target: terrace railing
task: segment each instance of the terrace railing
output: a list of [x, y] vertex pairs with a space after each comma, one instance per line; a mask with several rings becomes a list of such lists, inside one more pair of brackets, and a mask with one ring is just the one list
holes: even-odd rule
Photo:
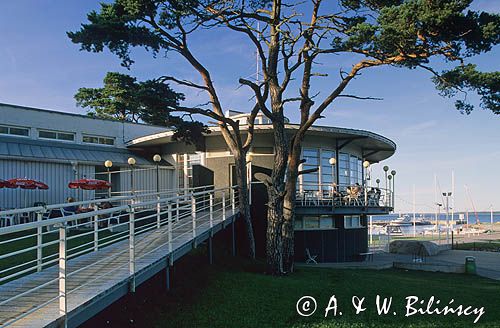
[[[174, 191], [128, 196], [19, 209], [0, 212], [0, 217], [22, 213], [29, 213], [37, 219], [34, 221], [0, 228], [0, 285], [29, 274], [42, 271], [54, 266], [58, 266], [58, 276], [18, 293], [13, 293], [7, 297], [0, 297], [0, 307], [7, 309], [20, 298], [29, 295], [36, 295], [37, 291], [52, 284], [58, 284], [57, 295], [4, 322], [0, 322], [0, 327], [8, 326], [33, 313], [58, 301], [60, 317], [65, 317], [68, 312], [68, 299], [78, 290], [95, 281], [126, 267], [133, 286], [137, 260], [165, 246], [171, 254], [178, 238], [195, 240], [201, 228], [212, 228], [214, 223], [236, 214], [238, 203], [236, 187], [216, 189], [211, 186], [183, 191]], [[128, 247], [121, 248], [111, 256], [107, 256], [68, 272], [68, 261], [88, 253], [100, 251], [113, 244], [127, 240]], [[137, 238], [156, 229], [164, 229], [161, 244], [145, 253], [136, 256], [135, 246]], [[91, 280], [70, 289], [66, 281], [81, 271], [92, 267], [104, 261], [111, 263], [105, 272], [98, 272]], [[85, 208], [82, 212], [60, 217], [50, 218], [47, 213], [77, 205]], [[129, 254], [127, 263], [112, 260], [126, 253]], [[102, 204], [113, 204], [111, 208], [102, 208]]]
[[297, 198], [296, 196], [297, 205], [306, 207], [315, 206], [353, 207], [384, 207], [393, 208], [393, 191], [384, 188], [374, 187], [367, 187], [356, 185], [337, 185], [329, 184], [303, 183], [297, 186]]

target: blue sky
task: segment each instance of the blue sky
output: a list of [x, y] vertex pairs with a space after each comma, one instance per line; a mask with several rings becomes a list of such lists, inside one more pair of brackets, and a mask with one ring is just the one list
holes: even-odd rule
[[[500, 185], [500, 147], [498, 143], [500, 136], [500, 118], [480, 108], [467, 117], [454, 110], [453, 100], [441, 98], [435, 90], [427, 72], [389, 68], [379, 68], [365, 73], [348, 87], [349, 94], [382, 97], [382, 101], [343, 100], [335, 103], [317, 124], [366, 129], [393, 139], [399, 145], [396, 155], [382, 163], [396, 170], [397, 210], [411, 211], [412, 189], [415, 183], [417, 211], [433, 211], [434, 195], [434, 173], [438, 176], [442, 191], [451, 189], [451, 170], [455, 172], [455, 206], [457, 210], [471, 209], [471, 204], [465, 195], [464, 185], [468, 185], [477, 210], [488, 210], [491, 205], [500, 211], [500, 193], [496, 191]], [[86, 111], [76, 107], [73, 96], [79, 87], [98, 87], [107, 71], [125, 71], [116, 57], [106, 52], [98, 54], [83, 52], [67, 38], [66, 31], [77, 30], [91, 9], [97, 9], [99, 1], [37, 0], [0, 1], [0, 102], [81, 113]], [[192, 43], [200, 58], [211, 70], [225, 107], [240, 110], [247, 110], [252, 103], [249, 91], [237, 84], [238, 78], [252, 75], [255, 71], [254, 53], [238, 35], [218, 32], [198, 34]], [[129, 73], [142, 79], [151, 78], [166, 74], [190, 78], [196, 77], [195, 73], [178, 58], [173, 55], [154, 59], [146, 52], [139, 50], [132, 53], [136, 63]], [[353, 58], [336, 57], [324, 62], [323, 69], [331, 74], [331, 78], [318, 78], [312, 86], [324, 95], [334, 83], [339, 67], [348, 68]], [[490, 53], [472, 60], [484, 70], [499, 70], [500, 46]], [[474, 2], [474, 8], [496, 12], [500, 12], [500, 2], [484, 0]], [[189, 104], [203, 103], [204, 99], [199, 93], [177, 88], [187, 94]], [[372, 165], [374, 177], [381, 175], [381, 165]], [[296, 108], [287, 108], [287, 114], [293, 121], [296, 116]]]

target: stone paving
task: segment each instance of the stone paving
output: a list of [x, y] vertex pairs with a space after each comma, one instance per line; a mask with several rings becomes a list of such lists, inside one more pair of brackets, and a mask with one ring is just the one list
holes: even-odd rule
[[[453, 250], [447, 250], [440, 252], [437, 256], [426, 257], [426, 263], [455, 264], [464, 264], [466, 255], [475, 257], [478, 275], [492, 279], [500, 280], [500, 253], [496, 252], [473, 251]], [[324, 267], [342, 269], [384, 269], [391, 268], [394, 262], [413, 262], [413, 255], [385, 253], [385, 252], [374, 253], [373, 261], [353, 262], [331, 263], [307, 264], [297, 264], [298, 266], [317, 267]]]

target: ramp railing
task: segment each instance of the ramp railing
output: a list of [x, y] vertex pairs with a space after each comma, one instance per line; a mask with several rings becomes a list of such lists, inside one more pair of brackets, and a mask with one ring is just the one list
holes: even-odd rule
[[[152, 254], [162, 248], [167, 248], [169, 253], [173, 252], [175, 243], [180, 239], [196, 240], [197, 233], [214, 226], [214, 219], [223, 220], [236, 213], [238, 202], [236, 187], [216, 189], [212, 186], [181, 191], [175, 191], [116, 197], [97, 200], [36, 207], [0, 212], [0, 217], [20, 213], [29, 213], [37, 219], [32, 222], [8, 226], [0, 228], [0, 285], [33, 273], [49, 270], [54, 266], [58, 266], [57, 272], [42, 282], [21, 292], [7, 293], [8, 297], [0, 297], [0, 308], [4, 312], [25, 296], [34, 295], [40, 290], [56, 286], [58, 292], [52, 297], [32, 306], [29, 310], [0, 322], [1, 327], [7, 326], [55, 302], [59, 303], [59, 314], [64, 320], [68, 312], [68, 301], [75, 292], [88, 286], [97, 281], [126, 270], [130, 281], [130, 289], [135, 290], [135, 275], [137, 271], [137, 261]], [[112, 252], [90, 263], [69, 270], [68, 261], [92, 252], [104, 251], [113, 244], [128, 240], [128, 247]], [[135, 248], [138, 242], [150, 232], [158, 229], [166, 229], [166, 233], [160, 235], [161, 242], [153, 248], [139, 254]], [[103, 263], [109, 263], [104, 271], [97, 272], [89, 281], [69, 288], [68, 280], [83, 271]], [[125, 263], [114, 260], [128, 253], [128, 259]], [[52, 217], [48, 214], [59, 210], [63, 215], [59, 217]], [[69, 208], [78, 207], [78, 212], [70, 214]]]

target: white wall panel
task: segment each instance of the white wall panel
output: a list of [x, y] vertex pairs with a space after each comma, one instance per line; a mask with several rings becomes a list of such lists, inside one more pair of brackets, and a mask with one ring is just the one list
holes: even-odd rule
[[0, 159], [0, 179], [8, 180], [14, 178], [27, 178], [37, 180], [45, 183], [49, 186], [49, 190], [36, 190], [12, 189], [6, 188], [0, 189], [0, 208], [15, 208], [31, 206], [36, 202], [44, 202], [49, 204], [60, 203], [64, 202], [67, 197], [72, 197], [78, 200], [85, 200], [90, 199], [94, 196], [94, 191], [73, 190], [68, 188], [68, 183], [76, 178], [81, 178], [85, 176], [91, 179], [94, 175], [95, 167], [91, 165], [78, 165], [76, 175], [71, 164], [44, 162], [39, 162], [15, 160], [8, 160]]

